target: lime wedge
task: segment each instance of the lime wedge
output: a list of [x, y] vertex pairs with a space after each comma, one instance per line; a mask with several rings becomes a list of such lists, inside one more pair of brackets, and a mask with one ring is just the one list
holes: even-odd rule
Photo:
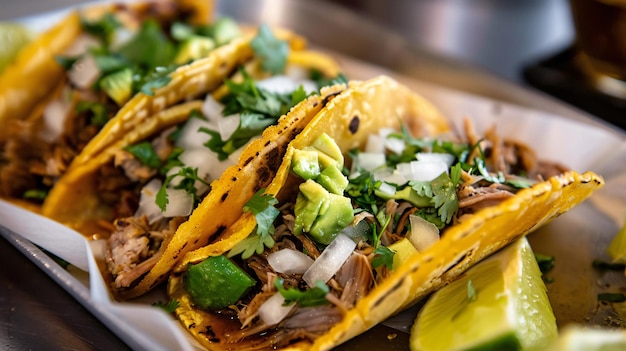
[[558, 338], [548, 350], [551, 351], [619, 351], [626, 350], [626, 330], [610, 329], [588, 328], [577, 325], [569, 325], [562, 330]]
[[4, 70], [13, 59], [22, 47], [23, 47], [30, 41], [31, 37], [30, 33], [24, 26], [14, 23], [0, 22], [0, 73]]
[[626, 263], [626, 223], [612, 240], [607, 248], [607, 252], [615, 264], [616, 263]]
[[423, 350], [512, 350], [545, 349], [557, 335], [556, 320], [549, 302], [539, 268], [528, 241], [522, 238], [474, 266], [459, 278], [434, 293], [420, 311], [411, 332], [411, 347], [412, 351]]

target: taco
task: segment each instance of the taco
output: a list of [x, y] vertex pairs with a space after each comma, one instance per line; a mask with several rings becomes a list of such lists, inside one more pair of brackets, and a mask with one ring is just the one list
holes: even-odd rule
[[204, 85], [212, 82], [205, 77], [199, 77], [172, 91], [161, 87], [167, 85], [174, 86], [191, 72], [189, 62], [204, 57], [211, 51], [244, 34], [232, 20], [221, 19], [210, 24], [211, 2], [194, 0], [162, 0], [131, 3], [103, 4], [88, 6], [72, 12], [54, 27], [42, 34], [20, 52], [14, 63], [6, 69], [0, 77], [0, 197], [22, 204], [31, 203], [30, 209], [37, 209], [50, 188], [70, 166], [75, 158], [82, 150], [114, 116], [127, 122], [115, 125], [117, 130], [105, 133], [113, 138], [101, 141], [100, 146], [91, 151], [96, 154], [131, 127], [146, 113], [156, 113], [176, 101], [191, 98], [202, 92]]
[[[236, 41], [224, 47], [244, 45], [255, 54], [218, 88], [205, 94], [202, 100], [191, 100], [173, 106], [146, 118], [141, 124], [125, 134], [114, 144], [64, 175], [52, 190], [43, 205], [42, 214], [76, 229], [92, 239], [107, 239], [106, 274], [110, 279], [112, 291], [118, 299], [127, 299], [143, 294], [165, 280], [176, 260], [186, 252], [211, 243], [214, 237], [240, 217], [243, 205], [257, 191], [271, 181], [285, 153], [287, 144], [300, 132], [330, 98], [344, 88], [344, 84], [335, 84], [334, 78], [342, 81], [338, 65], [330, 58], [318, 52], [303, 50], [288, 50], [288, 40], [279, 40], [267, 26], [261, 26], [253, 40]], [[196, 67], [195, 73], [223, 68], [208, 60], [204, 67]], [[259, 40], [273, 48], [278, 52], [270, 52], [265, 45], [257, 47]], [[268, 55], [272, 57], [271, 68], [266, 66]]]
[[348, 89], [336, 96], [292, 142], [273, 182], [246, 204], [246, 212], [235, 224], [223, 232], [219, 241], [186, 254], [173, 271], [168, 282], [168, 295], [178, 304], [175, 312], [180, 321], [203, 346], [210, 350], [318, 349], [330, 349], [383, 321], [459, 275], [474, 263], [581, 202], [603, 184], [603, 179], [592, 173], [577, 174], [554, 163], [539, 161], [526, 145], [498, 138], [492, 130], [480, 140], [467, 124], [468, 139], [461, 139], [448, 131], [448, 124], [429, 103], [389, 78], [380, 77], [369, 81], [352, 83]]

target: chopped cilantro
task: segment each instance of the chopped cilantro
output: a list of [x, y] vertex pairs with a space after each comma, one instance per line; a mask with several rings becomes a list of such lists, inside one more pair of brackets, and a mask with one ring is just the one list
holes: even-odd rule
[[180, 307], [179, 306], [179, 301], [174, 299], [172, 299], [167, 302], [163, 302], [159, 301], [152, 304], [152, 306], [159, 308], [163, 310], [167, 313], [170, 314], [175, 312], [176, 308]]
[[329, 292], [329, 288], [323, 281], [317, 281], [314, 288], [303, 291], [293, 288], [283, 288], [283, 278], [277, 278], [274, 282], [274, 286], [285, 299], [284, 305], [290, 305], [297, 302], [300, 307], [310, 307], [322, 305], [331, 303], [326, 298], [326, 296]]
[[273, 93], [261, 88], [257, 87], [252, 78], [243, 70], [244, 81], [240, 83], [229, 81], [225, 82], [229, 89], [229, 94], [221, 101], [224, 105], [223, 116], [239, 114], [240, 122], [237, 129], [228, 140], [223, 140], [218, 132], [207, 128], [201, 128], [200, 131], [208, 134], [212, 137], [205, 143], [206, 147], [217, 154], [220, 160], [227, 159], [229, 155], [243, 146], [253, 137], [261, 134], [268, 126], [272, 125], [295, 104], [307, 97], [300, 88], [289, 94], [283, 94]]
[[197, 168], [187, 167], [181, 167], [179, 171], [166, 177], [161, 187], [155, 197], [155, 202], [161, 211], [165, 211], [166, 207], [169, 202], [166, 190], [170, 183], [177, 177], [183, 177], [175, 188], [185, 190], [186, 192], [194, 197], [194, 203], [198, 201], [198, 197], [197, 190], [195, 186], [195, 182], [198, 181], [206, 185], [210, 185], [207, 181], [199, 177]]
[[387, 267], [387, 269], [391, 270], [393, 265], [393, 260], [395, 253], [394, 251], [385, 246], [380, 245], [375, 249], [374, 253], [374, 257], [372, 261], [372, 266], [375, 268], [383, 265]]
[[102, 18], [96, 21], [89, 21], [85, 19], [81, 19], [81, 25], [84, 30], [88, 33], [97, 38], [101, 40], [104, 44], [109, 45], [113, 38], [114, 33], [117, 28], [121, 27], [121, 24], [115, 16], [111, 13], [106, 13]]
[[310, 77], [316, 84], [319, 90], [323, 87], [330, 86], [338, 84], [348, 84], [348, 79], [342, 72], [337, 76], [333, 78], [329, 78], [325, 77], [321, 71], [317, 70], [313, 70]]
[[90, 116], [90, 124], [98, 127], [102, 127], [109, 121], [108, 109], [106, 105], [101, 103], [89, 101], [79, 101], [75, 108], [77, 113], [89, 112]]
[[554, 260], [555, 260], [554, 256], [550, 256], [535, 252], [534, 255], [539, 267], [542, 274], [544, 274], [551, 270], [554, 266]]
[[273, 222], [281, 212], [273, 206], [279, 202], [272, 195], [264, 194], [265, 188], [261, 188], [244, 206], [242, 211], [246, 212], [250, 212], [255, 215], [256, 223], [255, 232], [251, 233], [248, 237], [241, 241], [228, 253], [228, 257], [232, 257], [241, 254], [243, 259], [251, 257], [254, 253], [261, 254], [265, 247], [271, 248], [274, 244], [273, 236], [275, 228]]
[[255, 52], [255, 53], [262, 61], [262, 69], [273, 74], [278, 74], [284, 71], [287, 63], [287, 56], [289, 52], [289, 47], [288, 43], [275, 37], [268, 25], [264, 24], [259, 27], [258, 33], [251, 42], [251, 46]]
[[164, 66], [168, 66], [172, 61], [175, 55], [175, 50], [173, 44], [162, 31], [158, 23], [154, 19], [150, 19], [143, 22], [140, 29], [134, 37], [120, 48], [118, 52], [130, 62], [139, 67], [147, 72], [151, 71], [157, 67]]
[[162, 163], [153, 147], [149, 141], [144, 141], [136, 144], [133, 144], [125, 147], [124, 150], [130, 153], [134, 156], [143, 164], [152, 168], [159, 168]]
[[170, 73], [171, 73], [175, 70], [176, 66], [171, 65], [168, 67], [155, 67], [153, 72], [147, 75], [143, 76], [136, 75], [133, 79], [136, 86], [137, 86], [137, 90], [149, 96], [153, 96], [155, 90], [165, 86], [171, 81]]

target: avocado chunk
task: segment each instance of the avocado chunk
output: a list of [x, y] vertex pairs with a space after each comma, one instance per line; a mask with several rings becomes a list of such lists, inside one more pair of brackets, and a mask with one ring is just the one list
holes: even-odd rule
[[318, 215], [310, 229], [309, 234], [314, 241], [326, 245], [330, 244], [341, 231], [353, 221], [354, 217], [353, 207], [349, 198], [334, 194], [329, 193], [329, 197], [325, 201]]
[[292, 170], [295, 174], [299, 176], [305, 180], [317, 178], [320, 174], [320, 169], [318, 161], [318, 153], [314, 151], [308, 150], [301, 150], [295, 149], [292, 160]]
[[317, 217], [323, 204], [329, 195], [328, 191], [319, 184], [310, 179], [299, 185], [300, 192], [297, 197], [294, 211], [295, 213], [294, 233], [298, 235], [304, 232], [309, 232], [313, 223]]
[[346, 197], [328, 192], [323, 186], [312, 180], [308, 180], [300, 185], [300, 192], [298, 195], [295, 206], [295, 218], [294, 233], [298, 235], [304, 232], [308, 233], [312, 238], [316, 242], [327, 245], [337, 236], [339, 232], [351, 223], [354, 219], [354, 215], [351, 200]]
[[133, 81], [132, 80], [133, 72], [130, 68], [126, 68], [107, 75], [100, 80], [99, 86], [104, 92], [120, 106], [127, 102], [131, 98]]
[[318, 156], [321, 167], [324, 168], [334, 165], [340, 169], [344, 166], [344, 160], [343, 155], [340, 148], [330, 136], [326, 133], [322, 133], [313, 143], [311, 147], [322, 154]]
[[349, 182], [346, 176], [344, 176], [340, 170], [336, 167], [326, 167], [315, 180], [327, 190], [333, 194], [342, 195], [347, 186]]
[[400, 200], [404, 200], [409, 202], [417, 207], [433, 207], [434, 205], [431, 198], [424, 196], [420, 196], [414, 189], [409, 186], [405, 186], [404, 188], [398, 191], [397, 190], [395, 194], [391, 194], [380, 191], [377, 188], [374, 192], [376, 196], [381, 198], [385, 200], [393, 199]]
[[211, 51], [216, 47], [215, 41], [212, 39], [207, 37], [199, 36], [194, 35], [183, 41], [180, 46], [174, 62], [178, 64], [182, 64], [198, 59], [205, 57]]
[[212, 256], [199, 263], [194, 265], [190, 265], [184, 279], [185, 289], [189, 293], [194, 304], [203, 309], [210, 310], [218, 310], [227, 307], [236, 303], [250, 288], [256, 284], [255, 280], [225, 256]]

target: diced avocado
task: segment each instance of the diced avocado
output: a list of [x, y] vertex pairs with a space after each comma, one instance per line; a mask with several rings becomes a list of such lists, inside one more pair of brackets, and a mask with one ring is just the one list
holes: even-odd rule
[[309, 234], [314, 241], [325, 245], [329, 244], [339, 233], [343, 229], [353, 221], [354, 217], [353, 207], [349, 198], [334, 194], [329, 193], [327, 198], [322, 206], [318, 215], [309, 232]]
[[107, 75], [101, 79], [99, 84], [101, 89], [120, 106], [127, 102], [131, 98], [133, 81], [132, 80], [133, 73], [130, 68], [126, 68], [119, 71], [114, 72]]
[[[311, 146], [313, 148], [324, 154], [317, 157], [320, 159], [320, 164], [324, 169], [330, 165], [325, 163], [330, 163], [330, 160], [334, 160], [333, 164], [336, 164], [338, 168], [342, 168], [344, 164], [344, 160], [343, 155], [340, 148], [330, 136], [323, 132], [313, 143]], [[326, 156], [328, 157], [321, 157]]]
[[294, 232], [297, 236], [303, 232], [308, 232], [316, 219], [324, 202], [330, 195], [327, 190], [313, 180], [310, 179], [299, 185], [300, 192], [297, 197], [295, 207], [295, 217]]
[[297, 175], [306, 180], [310, 179], [314, 179], [320, 175], [320, 169], [318, 161], [318, 153], [314, 151], [310, 150], [300, 150], [296, 149], [293, 156], [292, 161], [292, 171]]
[[236, 303], [250, 288], [256, 284], [255, 280], [225, 256], [210, 257], [199, 263], [194, 265], [190, 265], [184, 279], [185, 288], [190, 295], [194, 304], [203, 309], [210, 310], [218, 310], [227, 307]]
[[340, 170], [336, 167], [327, 167], [322, 171], [316, 179], [317, 182], [330, 192], [338, 195], [342, 195], [347, 186], [349, 182], [346, 176], [344, 176]]
[[377, 190], [375, 190], [375, 195], [385, 200], [393, 199], [400, 200], [404, 200], [409, 202], [417, 207], [431, 207], [434, 205], [431, 198], [424, 196], [418, 195], [416, 191], [409, 186], [405, 186], [404, 188], [398, 191], [394, 195]]
[[216, 47], [216, 44], [214, 40], [210, 38], [201, 36], [193, 36], [183, 41], [179, 49], [174, 62], [178, 64], [182, 64], [207, 56], [208, 53]]
[[392, 269], [395, 270], [405, 262], [412, 256], [419, 253], [415, 246], [411, 242], [411, 241], [406, 238], [402, 238], [402, 239], [388, 246], [389, 249], [395, 252], [393, 260], [393, 264]]

